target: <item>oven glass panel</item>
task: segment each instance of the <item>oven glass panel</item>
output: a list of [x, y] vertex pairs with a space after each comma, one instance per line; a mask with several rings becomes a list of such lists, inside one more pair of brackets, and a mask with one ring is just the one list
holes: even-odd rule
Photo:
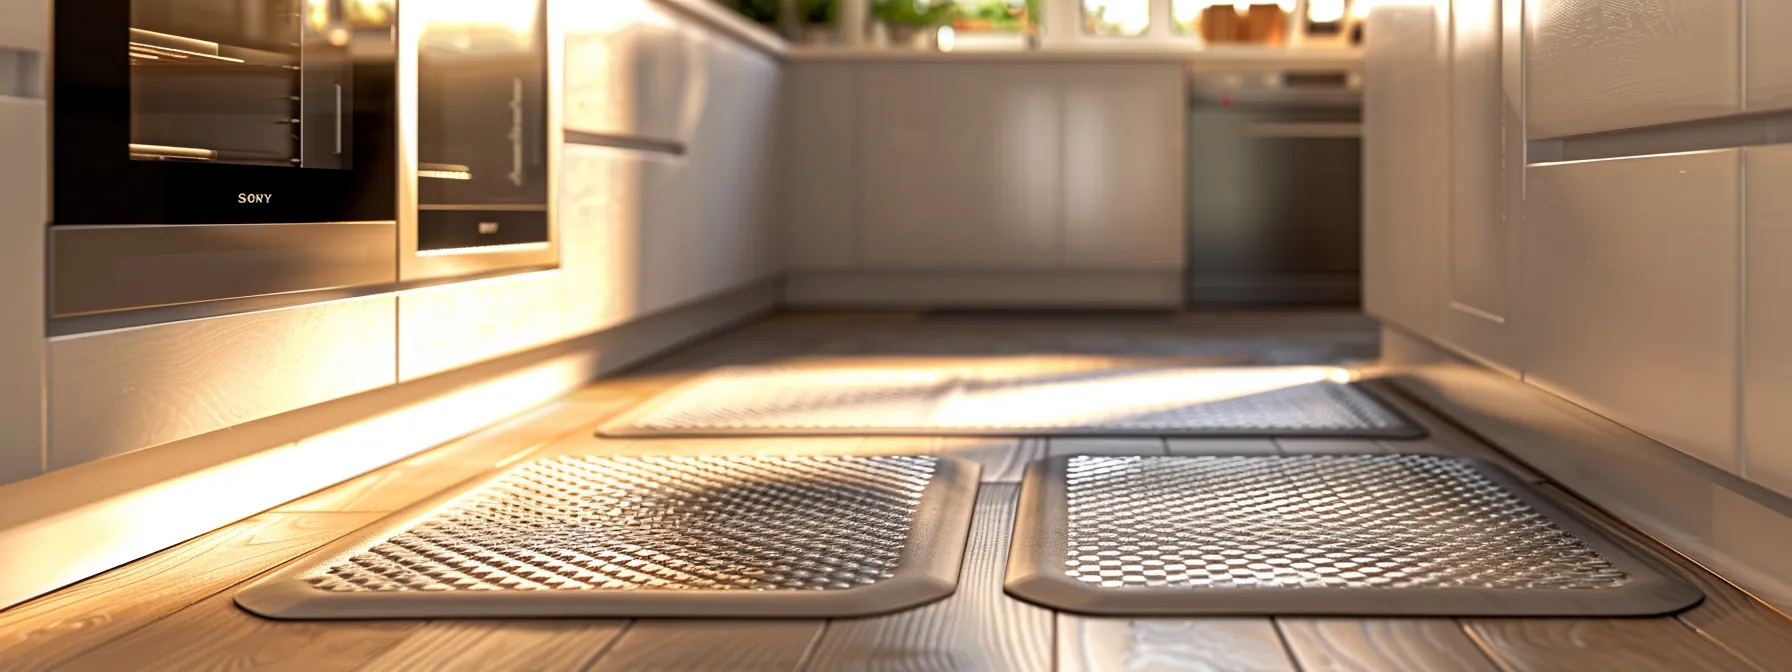
[[131, 26], [128, 39], [131, 101], [129, 155], [133, 160], [196, 162], [322, 169], [352, 168], [353, 83], [350, 54], [357, 30], [383, 29], [391, 24], [390, 4], [365, 0], [131, 0]]
[[547, 48], [543, 7], [540, 2], [492, 2], [480, 0], [440, 0], [429, 4], [429, 16], [418, 45], [418, 185], [420, 206], [476, 207], [481, 206], [539, 206], [544, 211], [547, 198]]

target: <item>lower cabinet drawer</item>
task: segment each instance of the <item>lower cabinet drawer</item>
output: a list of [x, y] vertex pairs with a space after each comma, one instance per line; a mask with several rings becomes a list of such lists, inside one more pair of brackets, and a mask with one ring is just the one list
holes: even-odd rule
[[1528, 167], [1524, 291], [1527, 337], [1533, 351], [1526, 379], [1653, 438], [1725, 469], [1737, 469], [1737, 382], [1740, 318], [1740, 149], [1540, 165]]
[[49, 430], [48, 467], [53, 470], [174, 441], [388, 385], [396, 382], [396, 310], [392, 296], [378, 296], [254, 313], [62, 337], [51, 340], [48, 347]]

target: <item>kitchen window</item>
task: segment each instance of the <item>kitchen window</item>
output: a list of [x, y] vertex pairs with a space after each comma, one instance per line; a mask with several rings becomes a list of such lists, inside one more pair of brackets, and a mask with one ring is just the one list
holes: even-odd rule
[[1084, 30], [1087, 34], [1102, 37], [1136, 37], [1144, 35], [1151, 26], [1151, 0], [1082, 0]]

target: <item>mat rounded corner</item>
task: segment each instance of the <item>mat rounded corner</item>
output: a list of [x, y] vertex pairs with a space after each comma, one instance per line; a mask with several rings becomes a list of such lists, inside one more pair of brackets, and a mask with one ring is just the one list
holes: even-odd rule
[[278, 573], [257, 580], [236, 591], [232, 598], [233, 603], [239, 608], [258, 617], [275, 620], [302, 620], [326, 617], [318, 614], [320, 606], [326, 604], [328, 600], [320, 600], [312, 587], [299, 581], [287, 578]]

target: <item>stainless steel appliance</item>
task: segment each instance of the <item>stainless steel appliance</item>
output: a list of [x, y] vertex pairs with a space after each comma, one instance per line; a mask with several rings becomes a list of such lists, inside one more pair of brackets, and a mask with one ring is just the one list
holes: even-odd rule
[[400, 18], [402, 81], [401, 124], [406, 127], [400, 190], [400, 280], [412, 281], [556, 266], [558, 260], [551, 207], [552, 128], [557, 120], [549, 105], [550, 53], [545, 1], [431, 0]]
[[51, 316], [62, 317], [392, 283], [396, 275], [395, 0], [57, 0], [53, 12], [52, 117]]
[[1361, 86], [1359, 69], [1339, 67], [1304, 70], [1267, 69], [1194, 72], [1190, 89], [1186, 298], [1194, 306], [1357, 303], [1361, 295]]

